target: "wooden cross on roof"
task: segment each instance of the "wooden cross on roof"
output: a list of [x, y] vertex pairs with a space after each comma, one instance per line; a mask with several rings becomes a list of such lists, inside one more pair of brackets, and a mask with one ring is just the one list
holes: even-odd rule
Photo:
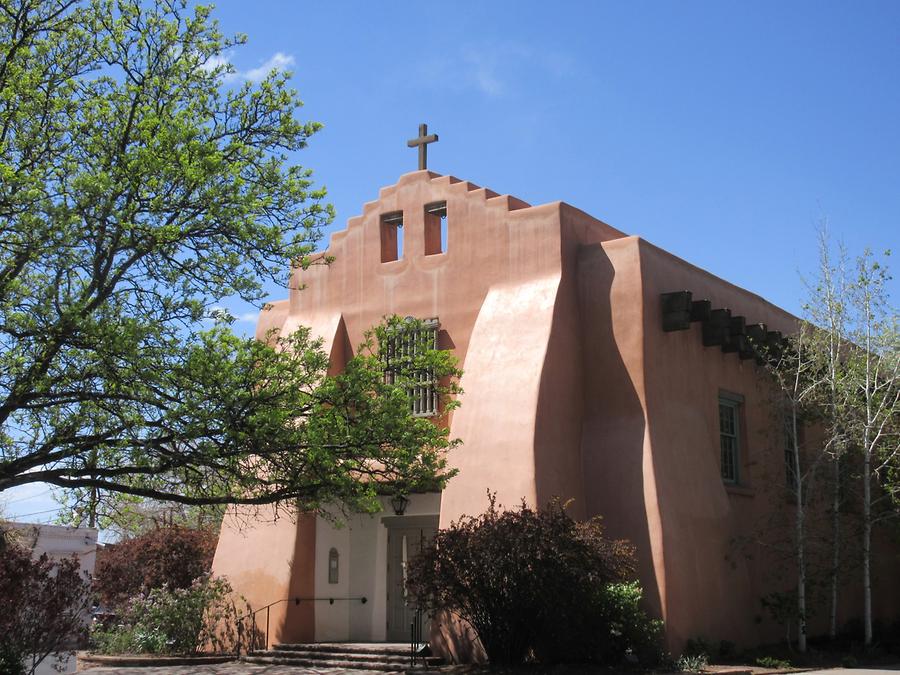
[[414, 147], [418, 146], [418, 170], [425, 170], [427, 167], [427, 145], [438, 141], [439, 139], [437, 134], [428, 135], [427, 130], [427, 124], [424, 123], [419, 125], [419, 136], [414, 139], [410, 139], [407, 143], [408, 147]]

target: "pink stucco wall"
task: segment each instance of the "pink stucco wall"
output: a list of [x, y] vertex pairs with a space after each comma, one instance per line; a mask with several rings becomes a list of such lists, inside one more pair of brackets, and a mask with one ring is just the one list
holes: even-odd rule
[[[442, 347], [453, 349], [463, 367], [461, 406], [449, 419], [451, 435], [464, 443], [449, 459], [460, 472], [442, 494], [440, 525], [486, 508], [488, 490], [495, 491], [501, 504], [543, 504], [555, 495], [571, 501], [575, 517], [603, 514], [609, 535], [628, 538], [636, 545], [648, 607], [666, 620], [668, 646], [676, 653], [687, 638], [698, 636], [746, 645], [778, 639], [778, 630], [760, 611], [760, 597], [779, 586], [769, 572], [775, 562], [760, 549], [747, 548], [757, 531], [789, 508], [775, 478], [783, 475], [783, 449], [773, 429], [772, 407], [757, 365], [714, 347], [702, 347], [699, 322], [686, 331], [664, 333], [661, 324], [660, 293], [684, 290], [775, 329], [790, 333], [795, 318], [767, 302], [559, 201], [534, 207], [450, 177], [422, 171], [404, 175], [333, 236], [327, 252], [335, 262], [297, 273], [296, 283], [305, 287], [262, 314], [258, 335], [308, 324], [332, 356], [332, 370], [339, 370], [368, 329], [390, 314], [440, 318]], [[307, 519], [297, 527], [259, 525], [249, 546], [225, 529], [213, 567], [260, 602], [297, 583], [317, 555]], [[719, 467], [718, 396], [723, 390], [744, 396], [743, 485], [731, 489], [722, 484]], [[449, 239], [446, 253], [426, 255], [425, 204], [447, 202]], [[404, 258], [382, 263], [381, 215], [403, 211]], [[308, 636], [309, 618], [281, 616], [280, 634]], [[880, 569], [882, 612], [896, 606], [897, 589]], [[277, 556], [253, 554], [270, 546], [279, 551]], [[853, 605], [845, 603], [844, 616], [853, 615]]]

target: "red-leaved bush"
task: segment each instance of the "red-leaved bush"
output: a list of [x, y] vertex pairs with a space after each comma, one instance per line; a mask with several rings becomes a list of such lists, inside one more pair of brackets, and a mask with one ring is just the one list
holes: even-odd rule
[[513, 664], [531, 661], [549, 663], [567, 660], [613, 662], [652, 644], [658, 638], [659, 626], [639, 610], [640, 590], [637, 584], [624, 583], [634, 574], [633, 547], [628, 542], [604, 537], [600, 517], [580, 523], [567, 516], [564, 506], [556, 499], [541, 510], [533, 510], [524, 503], [516, 510], [502, 511], [491, 494], [489, 509], [481, 515], [463, 517], [446, 529], [438, 531], [431, 544], [409, 562], [407, 588], [425, 610], [449, 612], [472, 626], [490, 661], [495, 664]]
[[90, 591], [89, 581], [82, 572], [79, 561], [76, 557], [52, 560], [45, 553], [33, 559], [30, 550], [16, 541], [14, 534], [0, 526], [0, 655], [0, 673], [32, 672], [50, 654], [71, 650], [86, 637]]
[[104, 547], [98, 553], [95, 571], [94, 589], [103, 604], [110, 607], [119, 606], [135, 595], [166, 585], [171, 589], [189, 588], [194, 580], [209, 574], [218, 536], [214, 531], [193, 529], [177, 526], [170, 526], [152, 530], [134, 538]]

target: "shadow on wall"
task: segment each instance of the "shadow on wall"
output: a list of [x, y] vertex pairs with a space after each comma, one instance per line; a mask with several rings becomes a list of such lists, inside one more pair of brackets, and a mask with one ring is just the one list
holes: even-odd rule
[[[297, 532], [293, 559], [290, 563], [290, 581], [288, 589], [288, 598], [315, 598], [315, 564], [316, 514], [305, 513], [297, 516]], [[286, 605], [283, 624], [277, 627], [273, 636], [270, 632], [271, 642], [288, 643], [314, 642], [315, 638], [315, 603], [311, 601], [296, 603], [290, 600]]]
[[[616, 270], [605, 248], [598, 244], [581, 247], [578, 252], [577, 273], [577, 298], [581, 329], [581, 390], [582, 394], [581, 459], [585, 516], [603, 515], [607, 537], [630, 540], [636, 549], [639, 576], [644, 592], [644, 599], [651, 614], [661, 616], [660, 590], [654, 571], [643, 474], [645, 423], [643, 406], [629, 368], [629, 364], [639, 377], [641, 372], [643, 348], [640, 265], [636, 247], [620, 248], [622, 256], [633, 256], [618, 274], [634, 275], [616, 280]], [[560, 349], [549, 350], [545, 373], [560, 367], [561, 359], [575, 359]], [[613, 331], [612, 302], [616, 302], [617, 331]], [[552, 406], [542, 393], [540, 409]], [[552, 389], [548, 388], [546, 394], [552, 396]]]
[[487, 656], [471, 625], [445, 610], [435, 612], [431, 620], [431, 628], [429, 636], [429, 642], [434, 653], [441, 655], [452, 663], [487, 663]]
[[571, 500], [567, 510], [572, 517], [582, 519], [586, 514], [586, 509], [581, 451], [581, 431], [583, 415], [583, 383], [584, 375], [581, 328], [579, 317], [577, 279], [564, 264], [563, 272], [558, 285], [553, 310], [552, 321], [541, 372], [534, 428], [534, 465], [536, 506], [542, 507], [558, 496], [564, 502]]

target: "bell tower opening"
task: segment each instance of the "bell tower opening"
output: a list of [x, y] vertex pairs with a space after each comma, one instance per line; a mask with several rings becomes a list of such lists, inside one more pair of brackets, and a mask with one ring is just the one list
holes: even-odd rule
[[381, 258], [381, 263], [395, 261], [403, 258], [403, 238], [402, 234], [403, 220], [403, 211], [389, 213], [382, 215], [380, 226]]
[[427, 204], [424, 208], [424, 227], [425, 255], [441, 254], [447, 252], [448, 230], [447, 207], [445, 201]]

